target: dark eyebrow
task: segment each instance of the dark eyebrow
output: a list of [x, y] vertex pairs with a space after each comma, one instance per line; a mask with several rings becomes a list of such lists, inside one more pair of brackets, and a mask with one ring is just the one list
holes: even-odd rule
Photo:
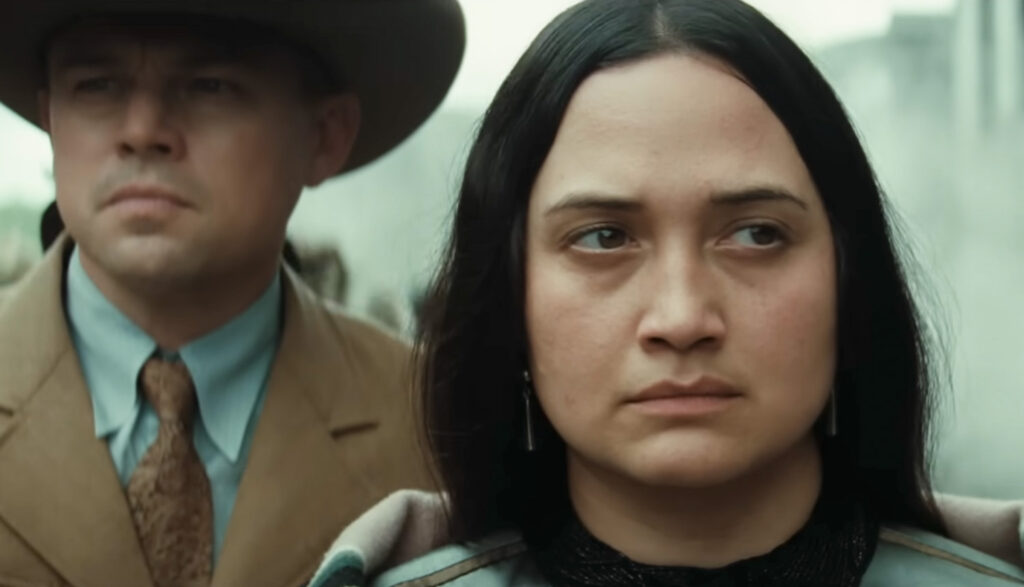
[[762, 186], [732, 191], [717, 192], [711, 196], [710, 201], [714, 204], [724, 206], [741, 206], [759, 202], [771, 201], [786, 202], [793, 204], [804, 210], [808, 210], [808, 204], [802, 199], [784, 189], [770, 186]]
[[[556, 214], [569, 210], [598, 210], [628, 212], [636, 212], [643, 208], [642, 203], [635, 199], [619, 195], [596, 192], [572, 192], [550, 207], [544, 212], [545, 216]], [[802, 199], [782, 188], [769, 186], [763, 186], [732, 191], [714, 192], [709, 201], [716, 206], [731, 207], [749, 205], [754, 203], [775, 201], [793, 204], [804, 210], [808, 210], [808, 204]]]
[[598, 210], [635, 212], [641, 210], [643, 206], [640, 202], [634, 199], [618, 195], [593, 192], [572, 192], [548, 208], [544, 214], [548, 216], [570, 210]]

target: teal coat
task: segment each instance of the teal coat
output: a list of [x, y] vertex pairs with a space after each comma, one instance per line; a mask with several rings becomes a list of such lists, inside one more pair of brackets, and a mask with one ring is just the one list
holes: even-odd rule
[[[883, 527], [875, 554], [861, 583], [862, 587], [995, 587], [1024, 584], [1024, 571], [1005, 562], [934, 534], [904, 527]], [[521, 539], [513, 533], [501, 533], [469, 546], [449, 545], [384, 572], [369, 582], [374, 587], [550, 587], [533, 564]]]

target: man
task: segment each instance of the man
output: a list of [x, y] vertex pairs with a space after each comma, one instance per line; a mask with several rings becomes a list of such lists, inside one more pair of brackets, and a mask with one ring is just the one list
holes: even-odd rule
[[407, 137], [441, 101], [461, 60], [465, 35], [457, 0], [210, 1], [200, 0], [48, 0], [0, 7], [0, 102], [48, 132], [52, 144], [56, 200], [66, 231], [50, 246], [43, 261], [0, 299], [0, 585], [148, 586], [185, 585], [299, 586], [309, 579], [336, 532], [361, 511], [394, 489], [428, 483], [409, 413], [406, 347], [395, 339], [322, 305], [280, 261], [287, 220], [302, 190], [373, 160]]

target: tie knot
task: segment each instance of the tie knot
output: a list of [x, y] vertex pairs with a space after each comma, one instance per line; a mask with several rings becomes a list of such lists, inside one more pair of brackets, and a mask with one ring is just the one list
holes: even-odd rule
[[190, 424], [195, 411], [196, 397], [192, 381], [185, 364], [181, 361], [170, 362], [153, 356], [146, 362], [142, 369], [140, 377], [141, 390], [154, 409], [161, 421], [176, 421], [186, 425]]

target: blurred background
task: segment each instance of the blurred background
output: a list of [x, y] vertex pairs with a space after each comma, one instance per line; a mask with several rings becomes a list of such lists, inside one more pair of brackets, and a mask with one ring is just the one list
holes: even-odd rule
[[[1024, 224], [1024, 207], [1018, 201], [1024, 190], [1024, 0], [750, 0], [808, 51], [824, 72], [847, 107], [900, 218], [905, 238], [919, 263], [914, 278], [933, 331], [945, 338], [949, 385], [942, 402], [934, 472], [940, 490], [1024, 500], [1024, 312], [1017, 304], [1024, 285], [1024, 256], [1016, 239]], [[406, 143], [376, 163], [303, 194], [289, 230], [315, 287], [357, 313], [409, 334], [415, 322], [415, 309], [442, 248], [462, 162], [479, 118], [498, 85], [538, 31], [573, 0], [461, 0], [467, 19], [469, 47], [458, 79], [439, 111]], [[0, 105], [0, 287], [14, 280], [39, 257], [39, 216], [53, 195], [49, 145], [44, 134]]]

